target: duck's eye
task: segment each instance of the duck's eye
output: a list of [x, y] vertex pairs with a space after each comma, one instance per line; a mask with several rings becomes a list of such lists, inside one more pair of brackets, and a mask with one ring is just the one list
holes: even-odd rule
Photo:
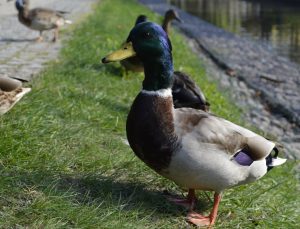
[[144, 38], [147, 39], [152, 38], [152, 34], [149, 32], [145, 32], [143, 35]]

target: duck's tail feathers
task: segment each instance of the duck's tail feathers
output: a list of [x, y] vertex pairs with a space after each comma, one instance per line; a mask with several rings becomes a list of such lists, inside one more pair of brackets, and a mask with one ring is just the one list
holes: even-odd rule
[[268, 171], [272, 169], [273, 167], [281, 165], [285, 163], [287, 159], [282, 158], [278, 157], [278, 154], [279, 152], [277, 147], [274, 147], [273, 150], [274, 151], [274, 155], [272, 155], [272, 151], [266, 158], [266, 164], [268, 169], [267, 169]]

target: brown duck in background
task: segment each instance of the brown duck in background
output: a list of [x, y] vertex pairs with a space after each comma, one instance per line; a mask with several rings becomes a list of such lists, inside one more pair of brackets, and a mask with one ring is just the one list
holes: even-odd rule
[[184, 73], [179, 71], [175, 71], [173, 75], [174, 79], [172, 88], [172, 92], [174, 107], [177, 108], [187, 107], [191, 108], [198, 109], [208, 112], [210, 104], [209, 103], [206, 99], [202, 91], [201, 90], [191, 78], [191, 77]]
[[0, 77], [0, 115], [2, 115], [9, 111], [26, 93], [30, 92], [31, 88], [23, 88], [21, 82], [17, 80], [7, 77]]
[[[201, 90], [191, 78], [190, 76], [185, 73], [178, 71], [174, 71], [174, 81], [172, 89], [174, 107], [176, 108], [187, 107], [204, 110], [205, 111], [209, 111], [210, 104], [206, 101], [205, 97]], [[143, 65], [138, 56], [135, 56], [130, 58], [120, 61], [121, 65], [125, 67], [126, 71], [143, 72], [144, 70]], [[170, 31], [171, 21], [174, 20], [181, 22], [181, 20], [176, 11], [170, 8], [165, 14], [162, 26], [165, 32], [169, 35]], [[145, 15], [141, 15], [137, 17], [135, 25], [147, 21], [147, 17]], [[126, 49], [125, 45], [123, 48]]]
[[162, 27], [167, 34], [168, 36], [170, 33], [171, 22], [174, 20], [177, 20], [178, 22], [182, 22], [182, 21], [179, 16], [177, 12], [175, 10], [171, 9], [167, 11], [166, 11], [162, 25]]
[[18, 18], [20, 22], [21, 23], [27, 27], [31, 29], [36, 30], [40, 32], [40, 34], [37, 40], [37, 41], [41, 41], [43, 40], [42, 33], [43, 31], [48, 30], [54, 29], [54, 35], [53, 42], [57, 41], [58, 38], [59, 28], [65, 24], [71, 24], [72, 22], [64, 18], [64, 14], [68, 13], [63, 11], [59, 11], [43, 8], [36, 8], [29, 10], [29, 0], [16, 0], [15, 4], [18, 11]]

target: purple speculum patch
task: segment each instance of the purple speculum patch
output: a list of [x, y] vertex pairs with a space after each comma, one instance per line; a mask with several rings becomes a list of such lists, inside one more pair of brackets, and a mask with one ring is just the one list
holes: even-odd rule
[[253, 161], [250, 156], [246, 153], [242, 151], [238, 152], [237, 154], [235, 154], [234, 158], [237, 163], [244, 166], [250, 166], [253, 162]]

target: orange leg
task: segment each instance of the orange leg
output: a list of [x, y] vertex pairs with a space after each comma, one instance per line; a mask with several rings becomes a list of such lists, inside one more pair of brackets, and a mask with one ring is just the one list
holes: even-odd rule
[[188, 193], [187, 198], [174, 197], [168, 197], [168, 200], [178, 205], [183, 206], [187, 208], [191, 211], [194, 209], [195, 203], [197, 200], [195, 194], [195, 190], [193, 189], [189, 189]]
[[40, 42], [43, 41], [42, 32], [43, 31], [40, 31], [40, 35], [39, 36], [36, 40], [36, 42]]
[[221, 198], [221, 194], [217, 193], [215, 193], [214, 196], [214, 203], [213, 208], [209, 216], [204, 216], [198, 213], [191, 211], [188, 214], [187, 218], [188, 222], [189, 222], [197, 226], [210, 226], [214, 225], [217, 216], [218, 208]]

